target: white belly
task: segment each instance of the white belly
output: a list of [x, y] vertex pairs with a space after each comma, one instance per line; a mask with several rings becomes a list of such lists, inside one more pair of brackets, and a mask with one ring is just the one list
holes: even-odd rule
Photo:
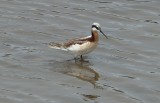
[[71, 46], [68, 48], [66, 48], [76, 56], [78, 56], [86, 54], [92, 52], [97, 46], [97, 41], [96, 43], [94, 42], [86, 42], [86, 43], [79, 45], [81, 44], [76, 44]]

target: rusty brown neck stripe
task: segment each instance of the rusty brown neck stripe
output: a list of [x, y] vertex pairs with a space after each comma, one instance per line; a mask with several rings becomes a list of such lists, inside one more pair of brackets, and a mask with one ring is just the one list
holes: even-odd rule
[[98, 42], [99, 38], [98, 33], [97, 31], [92, 31], [92, 34], [90, 42]]

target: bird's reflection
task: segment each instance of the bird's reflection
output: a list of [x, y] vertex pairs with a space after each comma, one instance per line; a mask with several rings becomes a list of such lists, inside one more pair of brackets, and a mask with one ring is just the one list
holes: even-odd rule
[[96, 88], [98, 87], [96, 83], [96, 80], [97, 82], [99, 78], [99, 74], [97, 72], [90, 68], [91, 64], [88, 62], [82, 62], [66, 61], [60, 61], [62, 62], [56, 61], [50, 61], [49, 65], [53, 68], [51, 70], [55, 72], [63, 73], [63, 74], [75, 77], [84, 81], [86, 81], [90, 83]]

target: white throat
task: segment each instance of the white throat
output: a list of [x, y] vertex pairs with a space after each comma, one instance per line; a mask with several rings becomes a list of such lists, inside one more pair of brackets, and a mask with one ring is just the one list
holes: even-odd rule
[[92, 31], [99, 31], [94, 27], [93, 26]]

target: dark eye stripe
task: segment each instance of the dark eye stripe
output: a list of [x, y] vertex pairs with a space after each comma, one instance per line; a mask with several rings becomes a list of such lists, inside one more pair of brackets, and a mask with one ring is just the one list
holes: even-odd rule
[[92, 25], [92, 29], [94, 27], [98, 30], [100, 29], [97, 27], [98, 26]]

